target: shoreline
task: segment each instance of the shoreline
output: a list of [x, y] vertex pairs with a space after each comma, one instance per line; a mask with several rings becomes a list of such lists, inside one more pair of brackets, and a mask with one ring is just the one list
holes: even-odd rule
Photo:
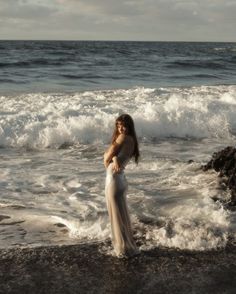
[[105, 243], [99, 243], [72, 245], [51, 246], [30, 248], [21, 247], [5, 249], [0, 249], [0, 293], [35, 293], [106, 293], [178, 293], [225, 293], [229, 294], [235, 293], [236, 285], [236, 246], [229, 244], [223, 249], [207, 251], [192, 251], [169, 248], [158, 248], [148, 251], [142, 251], [140, 255], [129, 259], [121, 259], [102, 253], [109, 244]]

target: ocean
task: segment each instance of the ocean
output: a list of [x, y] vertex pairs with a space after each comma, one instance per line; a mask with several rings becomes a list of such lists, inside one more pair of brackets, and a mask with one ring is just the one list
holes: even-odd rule
[[122, 113], [128, 113], [134, 118], [142, 158], [137, 166], [133, 161], [126, 167], [126, 175], [129, 183], [128, 202], [135, 234], [142, 250], [147, 250], [161, 246], [193, 250], [206, 250], [224, 247], [229, 240], [236, 242], [236, 211], [226, 209], [221, 202], [211, 200], [216, 197], [226, 202], [230, 199], [230, 192], [219, 189], [216, 172], [203, 172], [200, 167], [211, 158], [212, 153], [229, 145], [235, 147], [236, 123], [236, 43], [141, 42], [63, 41], [0, 41], [0, 186], [0, 248], [21, 246], [32, 247], [44, 245], [55, 245], [100, 242], [110, 238], [110, 227], [104, 193], [105, 171], [103, 165], [103, 153], [110, 141], [115, 118]]

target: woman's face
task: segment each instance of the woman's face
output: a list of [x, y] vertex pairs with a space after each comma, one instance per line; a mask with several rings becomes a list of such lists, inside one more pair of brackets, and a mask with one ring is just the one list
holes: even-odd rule
[[128, 132], [128, 130], [121, 121], [118, 121], [116, 124], [117, 129], [119, 134], [127, 134]]

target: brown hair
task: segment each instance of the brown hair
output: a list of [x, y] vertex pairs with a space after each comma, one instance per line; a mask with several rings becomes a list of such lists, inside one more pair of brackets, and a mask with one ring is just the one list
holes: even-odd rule
[[131, 136], [133, 138], [134, 142], [134, 150], [132, 155], [134, 158], [136, 163], [138, 163], [139, 157], [140, 155], [138, 142], [135, 129], [134, 123], [132, 117], [128, 114], [122, 114], [116, 119], [115, 124], [115, 128], [112, 137], [112, 143], [114, 143], [119, 135], [117, 127], [117, 123], [120, 122], [127, 128], [127, 134]]

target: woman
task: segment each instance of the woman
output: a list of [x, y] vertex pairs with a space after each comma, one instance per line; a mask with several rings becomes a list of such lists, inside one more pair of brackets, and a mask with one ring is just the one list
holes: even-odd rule
[[138, 143], [133, 120], [129, 114], [123, 114], [116, 119], [114, 131], [111, 144], [104, 155], [104, 164], [107, 170], [105, 193], [109, 217], [111, 222], [112, 236], [112, 241], [115, 253], [119, 257], [132, 256], [138, 253], [138, 250], [134, 241], [131, 226], [126, 200], [126, 194], [128, 185], [125, 177], [124, 170], [130, 159], [134, 157], [136, 163], [138, 163], [139, 153]]

